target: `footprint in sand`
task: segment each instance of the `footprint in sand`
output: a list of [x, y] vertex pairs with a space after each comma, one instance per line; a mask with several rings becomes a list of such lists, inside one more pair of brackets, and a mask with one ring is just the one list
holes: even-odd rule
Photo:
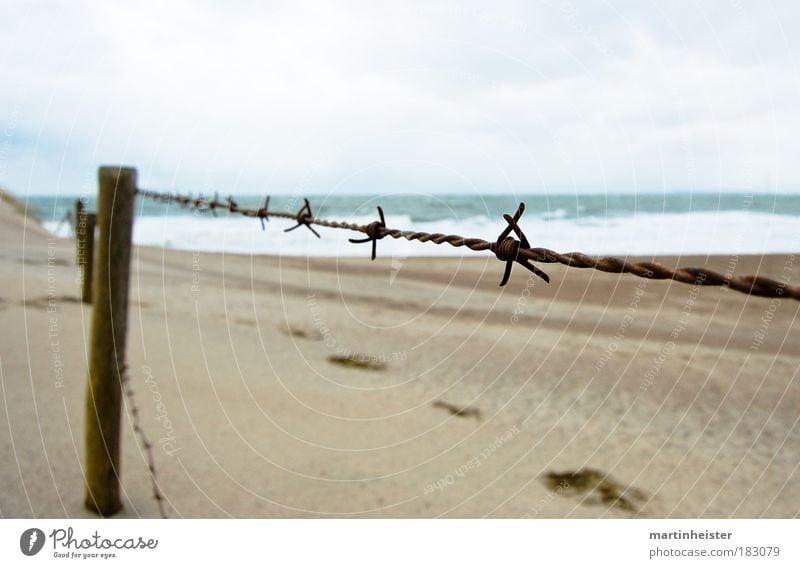
[[581, 503], [588, 505], [603, 505], [616, 508], [631, 513], [639, 513], [639, 502], [647, 499], [646, 495], [638, 489], [622, 485], [610, 478], [607, 474], [593, 468], [584, 468], [576, 472], [567, 472], [557, 473], [551, 471], [544, 476], [544, 483], [551, 490], [563, 495], [574, 496], [585, 496]]
[[323, 336], [319, 331], [315, 329], [310, 330], [286, 324], [278, 326], [279, 331], [284, 334], [294, 338], [305, 339], [316, 341], [322, 340]]
[[353, 354], [348, 356], [340, 355], [330, 355], [327, 359], [330, 363], [342, 366], [366, 370], [384, 370], [386, 367], [386, 363], [378, 360], [374, 357], [367, 354]]
[[449, 411], [448, 412], [452, 415], [458, 416], [464, 418], [472, 417], [480, 421], [482, 420], [482, 416], [481, 412], [478, 408], [465, 406], [460, 406], [438, 400], [432, 403], [432, 407], [439, 408]]

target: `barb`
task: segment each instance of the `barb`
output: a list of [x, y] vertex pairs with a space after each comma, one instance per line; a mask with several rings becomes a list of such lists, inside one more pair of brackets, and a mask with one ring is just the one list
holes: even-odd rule
[[314, 221], [314, 219], [308, 199], [304, 199], [304, 205], [296, 215], [297, 224], [289, 228], [284, 230], [284, 232], [289, 232], [294, 230], [301, 226], [305, 226], [318, 238], [322, 238], [319, 234], [311, 225]]
[[381, 231], [386, 229], [384, 214], [382, 209], [379, 205], [377, 208], [380, 219], [379, 221], [375, 221], [366, 226], [366, 230], [367, 238], [361, 239], [348, 239], [349, 242], [358, 244], [372, 241], [371, 261], [376, 259], [376, 251], [377, 241], [387, 236]]
[[228, 211], [232, 213], [239, 212], [241, 211], [238, 206], [238, 205], [234, 200], [232, 195], [227, 198], [228, 207]]
[[257, 211], [257, 215], [259, 218], [262, 226], [262, 230], [266, 230], [265, 221], [269, 221], [269, 203], [271, 197], [267, 196], [264, 203], [264, 206]]
[[[519, 227], [517, 223], [523, 213], [525, 208], [524, 203], [520, 203], [515, 215], [512, 217], [506, 214], [503, 216], [508, 225], [498, 237], [491, 249], [499, 259], [506, 262], [506, 265], [503, 277], [500, 283], [501, 288], [507, 283], [511, 273], [513, 263], [516, 262], [535, 274], [544, 281], [548, 283], [550, 282], [549, 276], [535, 266], [526, 258], [519, 259], [520, 249], [530, 249], [530, 245], [525, 235]], [[512, 230], [519, 237], [518, 241], [509, 235]]]
[[[386, 237], [438, 244], [448, 244], [454, 247], [465, 247], [477, 252], [489, 251], [506, 264], [500, 286], [504, 286], [508, 282], [513, 262], [519, 264], [549, 283], [549, 276], [532, 263], [557, 263], [576, 268], [589, 268], [608, 273], [631, 274], [643, 278], [659, 280], [672, 280], [683, 283], [706, 286], [723, 286], [732, 290], [755, 296], [800, 300], [800, 287], [767, 277], [751, 275], [741, 276], [713, 271], [704, 267], [685, 267], [673, 269], [655, 262], [633, 262], [614, 257], [593, 257], [579, 252], [559, 253], [549, 249], [532, 247], [517, 223], [526, 208], [522, 202], [514, 216], [504, 215], [507, 226], [494, 242], [450, 234], [419, 232], [387, 228], [382, 209], [378, 207], [380, 220], [366, 225], [315, 218], [312, 213], [308, 200], [304, 199], [304, 206], [296, 213], [268, 211], [268, 197], [263, 208], [249, 209], [240, 207], [229, 197], [227, 208], [229, 212], [259, 218], [264, 228], [264, 221], [269, 216], [294, 220], [296, 224], [285, 231], [291, 231], [301, 226], [305, 226], [320, 238], [311, 225], [337, 229], [345, 229], [366, 234], [366, 239], [348, 239], [355, 243], [372, 242], [372, 258], [375, 259], [377, 241]], [[139, 189], [138, 193], [145, 197], [168, 203], [182, 201], [180, 196]], [[214, 209], [224, 204], [200, 198], [189, 201], [198, 209]], [[517, 238], [510, 236], [513, 231]]]

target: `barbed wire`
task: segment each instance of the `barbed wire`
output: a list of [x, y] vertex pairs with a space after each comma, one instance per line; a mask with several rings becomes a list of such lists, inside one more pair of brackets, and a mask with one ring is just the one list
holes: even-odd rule
[[[372, 243], [372, 260], [376, 257], [377, 241], [386, 237], [462, 247], [478, 252], [489, 251], [506, 264], [500, 286], [507, 284], [514, 262], [549, 283], [548, 275], [532, 263], [557, 263], [576, 268], [589, 268], [608, 273], [623, 273], [654, 280], [672, 280], [683, 283], [706, 286], [721, 286], [750, 295], [775, 298], [788, 298], [800, 301], [800, 287], [789, 285], [789, 278], [781, 280], [755, 275], [737, 276], [730, 273], [717, 272], [704, 267], [683, 267], [673, 269], [657, 262], [631, 261], [614, 257], [593, 257], [580, 252], [560, 253], [546, 248], [532, 247], [517, 223], [525, 210], [524, 202], [520, 204], [514, 215], [502, 215], [507, 225], [493, 243], [479, 238], [469, 238], [458, 235], [394, 229], [386, 227], [383, 209], [378, 207], [379, 219], [367, 225], [323, 219], [314, 216], [308, 198], [297, 213], [269, 210], [269, 196], [260, 208], [241, 208], [231, 196], [222, 202], [217, 195], [213, 199], [137, 188], [137, 193], [146, 198], [165, 203], [176, 203], [181, 207], [210, 212], [215, 215], [218, 209], [245, 216], [260, 219], [263, 230], [271, 217], [294, 220], [296, 224], [284, 231], [291, 231], [305, 225], [317, 238], [321, 238], [311, 225], [336, 229], [345, 229], [365, 234], [366, 238], [348, 240], [353, 243]], [[517, 238], [510, 236], [513, 231]]]
[[146, 455], [149, 475], [153, 492], [153, 497], [157, 504], [158, 510], [161, 518], [166, 519], [168, 518], [164, 505], [164, 498], [161, 493], [159, 486], [152, 447], [153, 447], [143, 430], [140, 423], [139, 409], [135, 399], [135, 394], [130, 385], [130, 380], [126, 369], [124, 373], [122, 385], [127, 399], [129, 411], [131, 415], [131, 425], [134, 432], [137, 436], [142, 447]]

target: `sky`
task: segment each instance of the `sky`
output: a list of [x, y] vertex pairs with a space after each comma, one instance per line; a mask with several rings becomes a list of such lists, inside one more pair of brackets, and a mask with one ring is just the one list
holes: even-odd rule
[[544, 193], [705, 191], [800, 192], [800, 3], [789, 1], [606, 1], [548, 0], [476, 2], [386, 2], [34, 1], [0, 0], [0, 185], [18, 195], [94, 193], [99, 164], [136, 166], [141, 187], [207, 193], [376, 193], [406, 191], [437, 193]]

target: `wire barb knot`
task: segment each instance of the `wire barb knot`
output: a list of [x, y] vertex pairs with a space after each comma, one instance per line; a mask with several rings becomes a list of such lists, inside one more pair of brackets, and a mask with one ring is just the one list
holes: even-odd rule
[[365, 227], [364, 231], [368, 238], [358, 239], [347, 239], [352, 243], [360, 244], [361, 243], [372, 242], [371, 260], [375, 260], [376, 256], [376, 249], [377, 241], [383, 238], [387, 235], [384, 231], [386, 228], [384, 213], [381, 207], [377, 207], [380, 219], [379, 221], [374, 221]]
[[263, 207], [258, 209], [255, 216], [259, 217], [262, 226], [262, 230], [266, 230], [265, 221], [269, 221], [269, 203], [271, 197], [267, 196], [264, 203]]
[[215, 217], [217, 217], [216, 209], [224, 205], [219, 201], [219, 197], [218, 192], [215, 192], [214, 199], [208, 202], [206, 208], [211, 211], [212, 215]]
[[[525, 204], [521, 202], [513, 218], [507, 214], [502, 215], [508, 225], [501, 233], [491, 247], [491, 249], [499, 260], [506, 262], [504, 274], [500, 284], [501, 287], [507, 283], [511, 273], [513, 263], [516, 262], [549, 284], [549, 276], [531, 263], [529, 259], [524, 257], [520, 258], [520, 249], [531, 249], [530, 245], [526, 237], [517, 223], [525, 209]], [[509, 236], [512, 231], [516, 234], [519, 240]]]
[[321, 238], [319, 234], [311, 225], [314, 221], [314, 219], [308, 199], [304, 197], [304, 205], [296, 215], [295, 219], [297, 224], [289, 228], [284, 230], [284, 232], [290, 232], [301, 226], [306, 226], [317, 238]]

